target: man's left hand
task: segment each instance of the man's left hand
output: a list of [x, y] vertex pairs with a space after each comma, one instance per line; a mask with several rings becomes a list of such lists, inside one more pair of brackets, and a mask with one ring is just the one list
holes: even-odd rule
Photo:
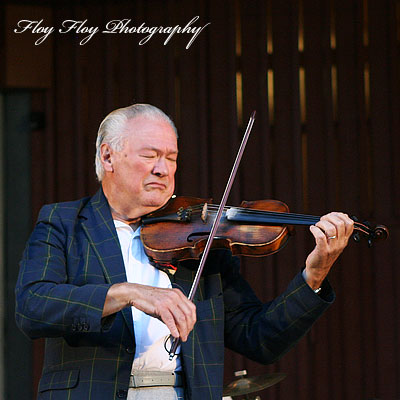
[[314, 237], [316, 242], [315, 248], [309, 255], [306, 260], [305, 276], [307, 282], [313, 290], [318, 289], [327, 275], [336, 260], [346, 246], [353, 231], [354, 222], [345, 214], [338, 212], [332, 212], [320, 218], [319, 222], [312, 226], [310, 226], [310, 230]]

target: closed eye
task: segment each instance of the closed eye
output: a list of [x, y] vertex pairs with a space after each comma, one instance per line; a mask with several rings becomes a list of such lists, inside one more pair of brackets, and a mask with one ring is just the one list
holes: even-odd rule
[[141, 157], [150, 159], [153, 158], [154, 158], [158, 155], [154, 154], [142, 154]]

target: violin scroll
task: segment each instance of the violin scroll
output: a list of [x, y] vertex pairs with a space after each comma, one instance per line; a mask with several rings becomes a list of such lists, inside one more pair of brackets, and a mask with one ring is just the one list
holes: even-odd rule
[[356, 217], [352, 216], [354, 223], [354, 229], [353, 238], [355, 242], [360, 242], [361, 238], [361, 234], [366, 237], [367, 241], [369, 247], [372, 247], [374, 240], [386, 240], [389, 236], [389, 231], [387, 227], [383, 225], [378, 225], [372, 228], [371, 225], [368, 221], [364, 221], [363, 223], [359, 223]]

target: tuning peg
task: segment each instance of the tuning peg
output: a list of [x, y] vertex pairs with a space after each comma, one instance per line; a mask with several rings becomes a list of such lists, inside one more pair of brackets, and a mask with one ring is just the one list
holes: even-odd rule
[[361, 239], [360, 240], [360, 235], [358, 231], [353, 233], [353, 238], [355, 242], [359, 243]]
[[365, 220], [364, 222], [363, 220], [363, 225], [368, 226], [366, 227], [371, 228], [371, 223], [370, 222]]

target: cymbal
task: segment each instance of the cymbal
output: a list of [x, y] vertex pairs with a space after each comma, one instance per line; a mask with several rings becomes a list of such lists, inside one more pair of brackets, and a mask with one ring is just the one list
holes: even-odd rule
[[286, 373], [272, 373], [253, 377], [242, 377], [236, 380], [225, 386], [223, 392], [223, 396], [238, 396], [243, 395], [254, 392], [263, 390], [281, 381], [286, 377]]

